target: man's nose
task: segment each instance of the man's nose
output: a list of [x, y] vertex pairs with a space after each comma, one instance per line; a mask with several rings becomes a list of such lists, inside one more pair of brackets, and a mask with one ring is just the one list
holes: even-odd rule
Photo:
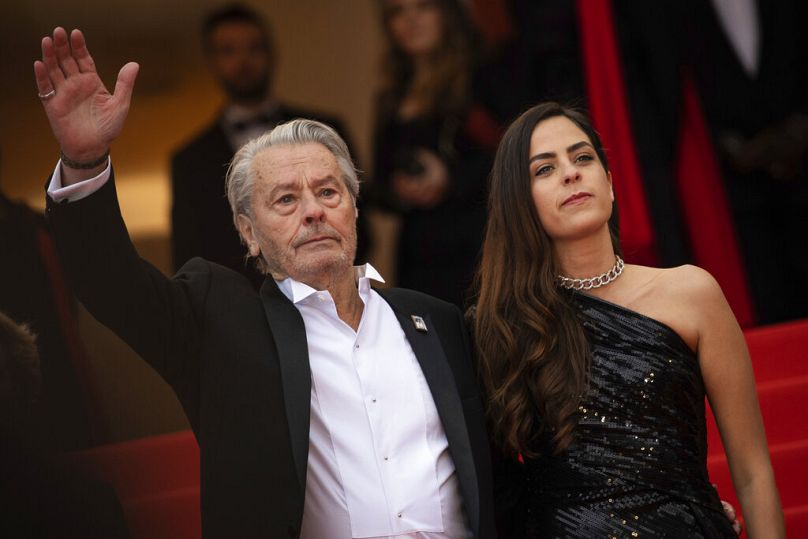
[[304, 196], [302, 200], [302, 206], [303, 216], [306, 223], [312, 224], [316, 222], [321, 222], [324, 220], [325, 214], [324, 208], [317, 198], [313, 196]]

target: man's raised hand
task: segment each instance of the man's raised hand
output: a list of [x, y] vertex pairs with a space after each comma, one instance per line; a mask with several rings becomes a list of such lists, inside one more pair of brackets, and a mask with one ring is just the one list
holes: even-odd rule
[[74, 162], [84, 163], [96, 160], [107, 152], [111, 143], [121, 132], [128, 112], [135, 80], [139, 69], [138, 63], [129, 62], [120, 70], [113, 94], [108, 92], [98, 75], [81, 31], [73, 30], [69, 37], [63, 28], [57, 26], [52, 35], [42, 39], [42, 60], [37, 60], [34, 64], [37, 88], [53, 132], [64, 155]]

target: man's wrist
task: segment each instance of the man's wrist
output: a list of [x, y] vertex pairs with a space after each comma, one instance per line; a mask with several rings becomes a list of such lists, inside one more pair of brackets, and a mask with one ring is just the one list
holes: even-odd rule
[[60, 158], [63, 166], [71, 169], [84, 171], [89, 170], [96, 169], [102, 165], [106, 164], [109, 158], [109, 150], [106, 150], [98, 157], [87, 159], [74, 159], [66, 155], [64, 151], [60, 151]]

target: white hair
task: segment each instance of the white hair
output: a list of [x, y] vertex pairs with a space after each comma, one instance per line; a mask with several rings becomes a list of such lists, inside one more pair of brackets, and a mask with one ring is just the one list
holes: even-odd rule
[[345, 142], [333, 128], [323, 123], [306, 119], [296, 119], [277, 126], [273, 129], [243, 145], [235, 155], [228, 169], [225, 186], [227, 197], [232, 211], [234, 223], [237, 227], [237, 215], [242, 214], [252, 217], [251, 200], [256, 174], [252, 167], [254, 157], [265, 149], [275, 146], [314, 143], [321, 144], [333, 154], [342, 172], [342, 177], [355, 205], [359, 191], [359, 182], [357, 172]]
[[[277, 126], [273, 129], [247, 143], [238, 150], [228, 168], [225, 185], [226, 194], [231, 208], [234, 224], [241, 235], [238, 225], [238, 215], [253, 217], [251, 203], [256, 174], [252, 166], [254, 158], [262, 151], [270, 147], [288, 145], [298, 145], [310, 143], [317, 143], [322, 145], [333, 154], [341, 170], [343, 180], [355, 206], [359, 192], [359, 181], [357, 172], [346, 143], [333, 128], [323, 123], [307, 119], [296, 119]], [[263, 269], [263, 260], [259, 257], [258, 261], [259, 269]], [[241, 236], [242, 242], [246, 240]]]

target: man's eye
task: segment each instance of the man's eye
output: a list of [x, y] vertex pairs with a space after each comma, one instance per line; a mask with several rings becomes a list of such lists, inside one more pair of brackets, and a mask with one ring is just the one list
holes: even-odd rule
[[328, 198], [332, 197], [336, 194], [336, 190], [335, 190], [331, 188], [325, 188], [320, 192], [321, 196]]
[[278, 199], [278, 203], [285, 205], [292, 204], [290, 203], [294, 202], [294, 197], [291, 195], [284, 195]]

